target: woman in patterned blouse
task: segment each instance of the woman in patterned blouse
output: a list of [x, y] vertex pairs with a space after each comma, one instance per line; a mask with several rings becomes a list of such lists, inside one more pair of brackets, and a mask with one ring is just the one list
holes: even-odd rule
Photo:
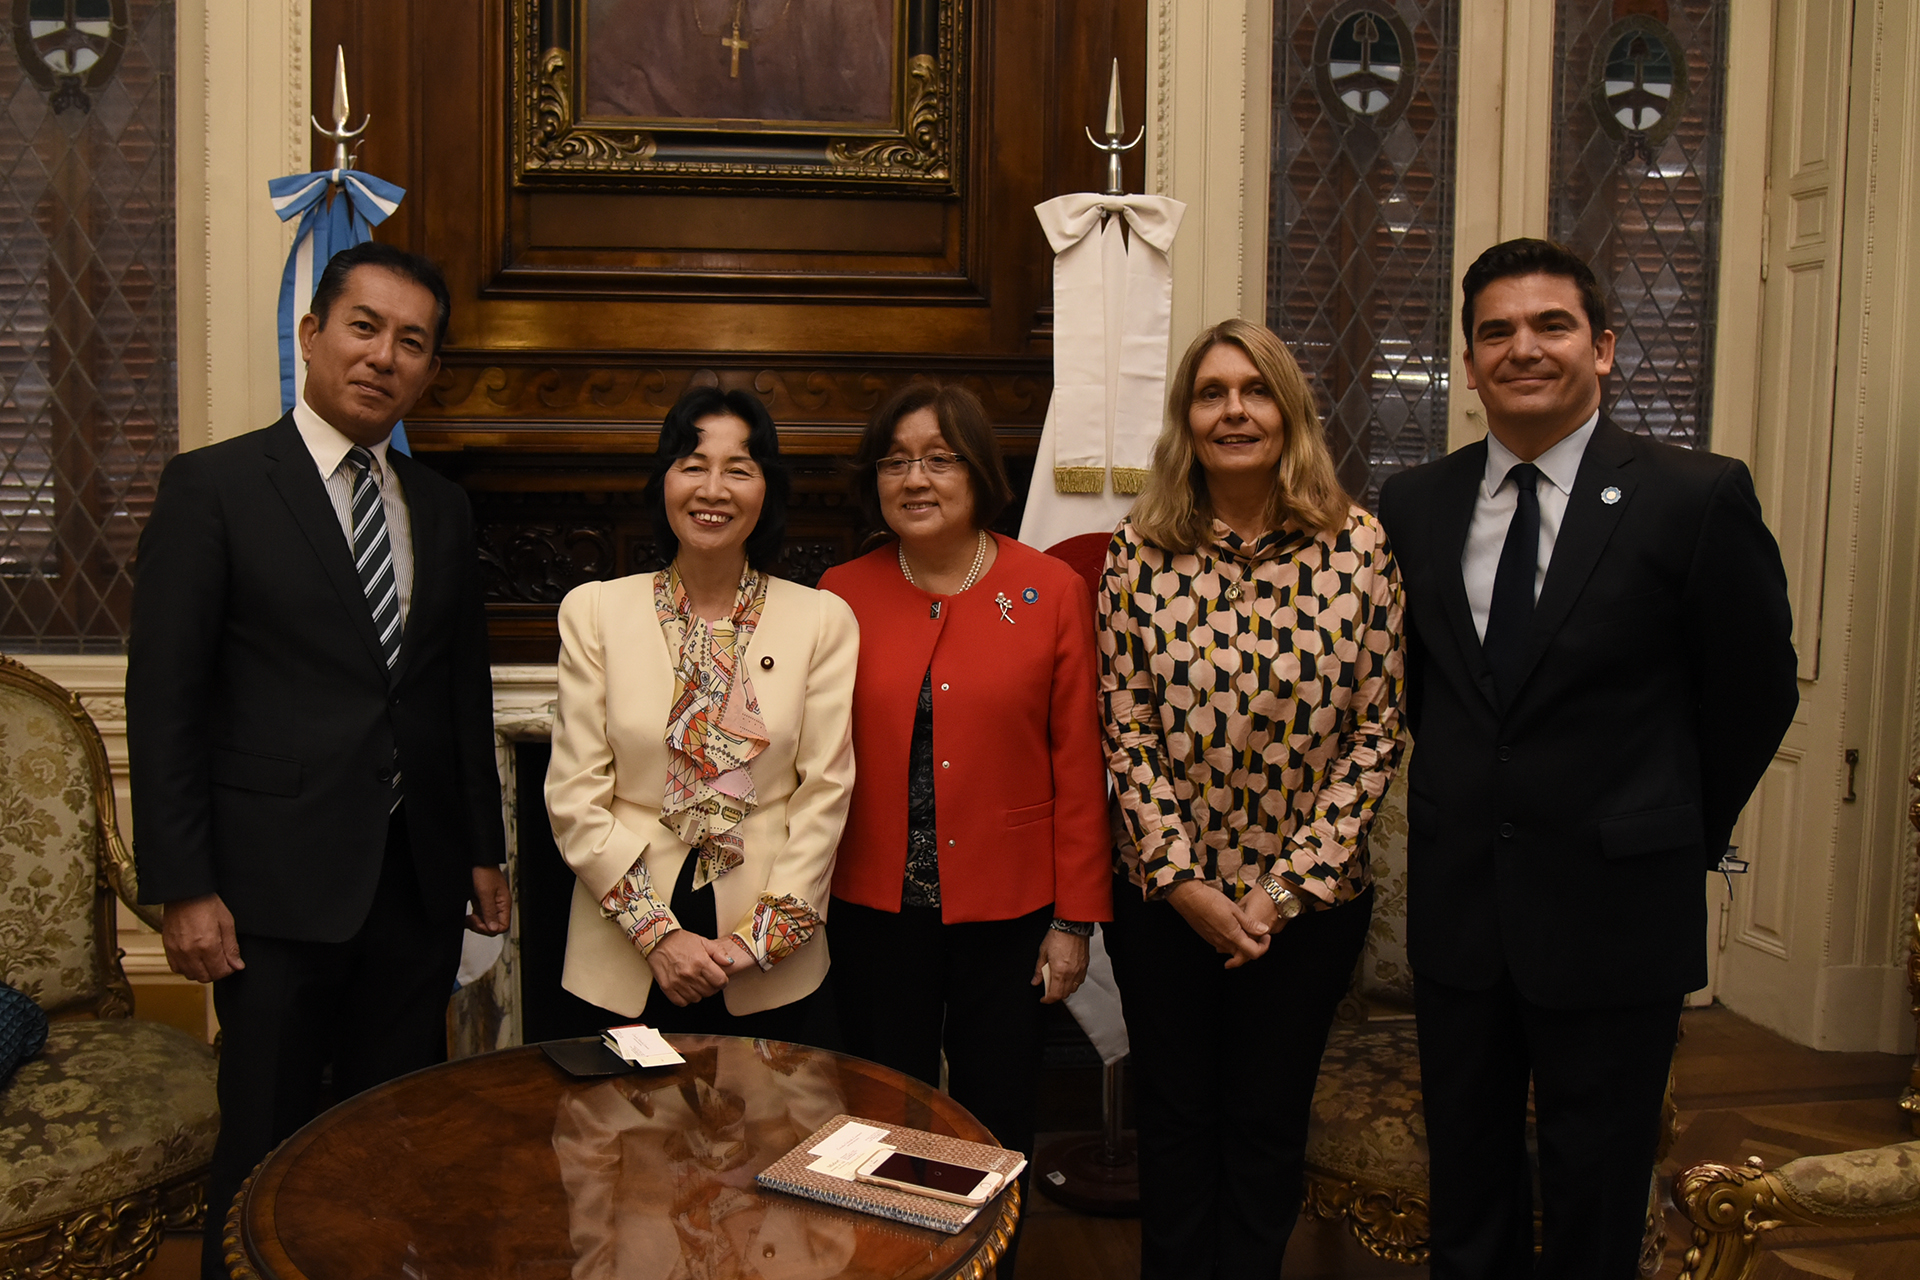
[[1102, 699], [1123, 869], [1115, 885], [1111, 947], [1129, 1028], [1139, 1106], [1143, 1277], [1275, 1277], [1300, 1204], [1308, 1114], [1327, 1034], [1364, 942], [1373, 902], [1366, 833], [1394, 772], [1403, 678], [1401, 585], [1379, 524], [1342, 491], [1306, 381], [1292, 357], [1268, 328], [1233, 318], [1200, 334], [1170, 384], [1168, 412], [1147, 485], [1112, 541], [1099, 598]]
[[859, 632], [842, 600], [770, 575], [782, 545], [788, 484], [774, 425], [757, 397], [702, 387], [683, 396], [664, 420], [650, 483], [642, 496], [666, 570], [579, 586], [561, 603], [558, 691], [546, 796], [558, 849], [576, 874], [562, 986], [599, 1009], [599, 1025], [638, 1018], [659, 1029], [793, 1040], [804, 1035], [806, 1003], [829, 967], [821, 919], [854, 774], [849, 727]]

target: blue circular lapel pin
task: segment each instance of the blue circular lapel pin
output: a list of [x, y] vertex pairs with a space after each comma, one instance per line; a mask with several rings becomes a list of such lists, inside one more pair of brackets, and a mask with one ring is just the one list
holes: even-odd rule
[[1038, 598], [1038, 590], [1032, 587], [1023, 589], [1022, 598], [1027, 604], [1033, 604], [1037, 602]]
[[1600, 493], [1601, 501], [1607, 505], [1613, 505], [1619, 502], [1622, 496], [1622, 490], [1616, 486], [1609, 486]]

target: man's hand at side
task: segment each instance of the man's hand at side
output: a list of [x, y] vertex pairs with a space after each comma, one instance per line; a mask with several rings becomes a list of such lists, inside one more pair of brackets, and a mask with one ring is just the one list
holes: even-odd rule
[[165, 903], [162, 938], [169, 965], [173, 971], [198, 982], [217, 981], [245, 967], [239, 952], [234, 918], [217, 894]]
[[472, 869], [473, 895], [472, 902], [474, 909], [466, 918], [466, 928], [485, 936], [496, 936], [507, 931], [510, 921], [510, 893], [506, 876], [499, 868], [490, 866], [477, 866]]

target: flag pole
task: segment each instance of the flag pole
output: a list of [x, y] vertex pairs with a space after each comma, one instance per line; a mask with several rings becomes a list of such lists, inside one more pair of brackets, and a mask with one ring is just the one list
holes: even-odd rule
[[[1058, 1203], [1080, 1212], [1106, 1216], [1136, 1216], [1140, 1210], [1137, 1143], [1135, 1135], [1124, 1128], [1125, 1054], [1102, 1066], [1102, 1123], [1100, 1133], [1063, 1133], [1034, 1153], [1038, 1189]], [[1097, 1029], [1101, 1022], [1121, 1022], [1120, 1035], [1125, 1037], [1119, 995], [1101, 937], [1090, 942], [1089, 981], [1066, 1002], [1075, 1018]], [[1125, 141], [1118, 60], [1112, 62], [1103, 140], [1086, 129], [1089, 142], [1108, 159], [1105, 196], [1125, 196], [1122, 156], [1144, 140], [1144, 125], [1131, 141]], [[1088, 534], [1052, 548], [1051, 552], [1087, 571], [1065, 547], [1089, 542]], [[1091, 553], [1103, 557], [1106, 533], [1091, 534]]]

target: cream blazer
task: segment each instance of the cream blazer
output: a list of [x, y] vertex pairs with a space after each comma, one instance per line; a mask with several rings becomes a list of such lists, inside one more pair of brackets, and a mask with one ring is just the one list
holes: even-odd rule
[[[605, 917], [599, 903], [643, 856], [657, 896], [667, 900], [690, 848], [660, 821], [668, 764], [665, 733], [674, 687], [671, 656], [654, 605], [655, 574], [639, 574], [612, 581], [586, 583], [566, 595], [559, 612], [558, 693], [545, 798], [558, 848], [576, 875], [562, 985], [580, 998], [630, 1018], [643, 1012], [652, 984], [651, 968], [619, 924]], [[749, 765], [759, 805], [740, 827], [746, 861], [714, 882], [718, 926], [725, 934], [745, 919], [762, 894], [793, 894], [826, 916], [835, 852], [847, 814], [854, 773], [850, 714], [859, 641], [852, 610], [836, 596], [771, 577], [762, 616], [743, 658], [771, 741]], [[824, 926], [802, 948], [764, 972], [755, 967], [732, 977], [723, 992], [730, 1013], [747, 1014], [792, 1003], [818, 988], [830, 964]]]

